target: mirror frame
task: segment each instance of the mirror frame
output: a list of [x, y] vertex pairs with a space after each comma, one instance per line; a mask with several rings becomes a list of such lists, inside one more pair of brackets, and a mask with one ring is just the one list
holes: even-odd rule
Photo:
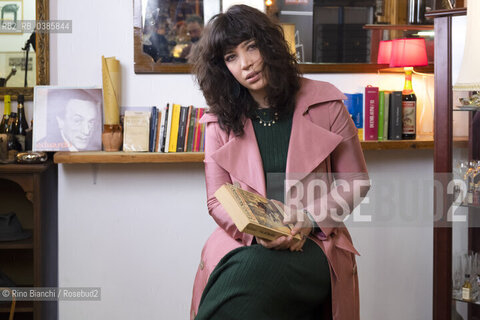
[[[50, 83], [49, 54], [49, 33], [36, 33], [36, 51], [34, 51], [36, 55], [36, 85], [47, 85]], [[23, 94], [26, 100], [33, 101], [33, 87], [2, 87], [0, 90], [0, 99], [3, 100], [4, 95], [12, 95], [12, 100], [16, 100], [16, 98], [19, 94]], [[49, 20], [49, 0], [35, 0], [36, 14], [36, 21], [42, 20], [44, 21]]]
[[[141, 0], [133, 0], [133, 7], [134, 41], [134, 72], [137, 74], [186, 74], [191, 73], [191, 65], [186, 63], [156, 63], [153, 58], [143, 51], [142, 40], [142, 23]], [[312, 73], [363, 73], [392, 72], [399, 72], [403, 73], [403, 69], [397, 68], [396, 70], [386, 69], [389, 65], [385, 65], [366, 63], [299, 63], [300, 71], [305, 74]], [[433, 73], [433, 64], [425, 67], [416, 67], [415, 70], [425, 73]]]

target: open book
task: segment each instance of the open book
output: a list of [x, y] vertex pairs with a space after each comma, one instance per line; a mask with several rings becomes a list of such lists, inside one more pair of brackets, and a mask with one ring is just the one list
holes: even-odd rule
[[[273, 201], [265, 198], [255, 193], [249, 192], [230, 184], [224, 184], [215, 192], [215, 196], [230, 216], [240, 232], [244, 232], [268, 240], [273, 240], [281, 236], [289, 236], [293, 228], [293, 224], [283, 225], [284, 213], [283, 208], [278, 205]], [[293, 239], [301, 240], [300, 234], [296, 234]]]

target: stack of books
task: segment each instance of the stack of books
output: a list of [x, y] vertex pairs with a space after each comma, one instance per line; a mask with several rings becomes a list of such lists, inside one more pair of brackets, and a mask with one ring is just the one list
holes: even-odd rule
[[167, 104], [164, 108], [151, 107], [151, 111], [141, 111], [137, 108], [125, 111], [124, 116], [124, 142], [123, 151], [130, 151], [169, 152], [204, 152], [204, 139], [205, 125], [198, 122], [205, 112], [205, 108], [197, 108], [193, 106], [182, 106], [178, 104]]
[[393, 91], [379, 90], [379, 87], [368, 86], [365, 89], [365, 94], [360, 93], [350, 94], [346, 93], [347, 98], [344, 102], [359, 132], [359, 138], [366, 141], [373, 140], [377, 141], [390, 140], [402, 140], [402, 91]]

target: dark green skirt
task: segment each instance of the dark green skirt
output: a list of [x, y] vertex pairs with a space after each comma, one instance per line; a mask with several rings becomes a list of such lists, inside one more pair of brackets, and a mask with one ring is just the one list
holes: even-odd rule
[[319, 319], [324, 312], [322, 305], [330, 296], [330, 273], [327, 259], [321, 248], [309, 238], [303, 248], [303, 252], [291, 252], [287, 250], [279, 251], [267, 249], [258, 244], [233, 250], [223, 257], [210, 276], [205, 289], [202, 295], [196, 320], [209, 320], [216, 319], [227, 320], [232, 319], [279, 320], [283, 319], [308, 320]]

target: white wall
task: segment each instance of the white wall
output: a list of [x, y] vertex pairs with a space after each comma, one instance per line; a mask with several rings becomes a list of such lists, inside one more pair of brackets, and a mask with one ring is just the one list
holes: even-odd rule
[[[59, 165], [59, 286], [97, 286], [102, 288], [102, 302], [60, 302], [60, 319], [184, 319], [188, 317], [191, 288], [203, 243], [215, 226], [206, 210], [202, 164], [135, 164], [129, 165]], [[101, 85], [101, 56], [116, 56], [122, 64], [122, 105], [137, 106], [163, 105], [168, 101], [199, 106], [205, 105], [202, 95], [194, 86], [191, 75], [135, 75], [133, 69], [132, 1], [128, 0], [96, 1], [50, 0], [51, 19], [73, 19], [73, 33], [51, 35], [51, 83], [61, 85]], [[352, 229], [356, 247], [363, 255], [358, 259], [361, 291], [361, 307], [362, 319], [431, 319], [432, 267], [432, 228], [364, 228]], [[408, 176], [431, 179], [433, 175], [433, 151], [366, 151], [367, 164], [371, 173], [395, 172], [391, 179]], [[381, 85], [382, 88], [401, 89], [403, 85], [403, 75], [341, 74], [306, 75], [331, 82], [347, 93], [358, 91], [368, 84]], [[406, 203], [393, 203], [401, 208]], [[431, 204], [433, 200], [426, 197], [425, 201]]]

